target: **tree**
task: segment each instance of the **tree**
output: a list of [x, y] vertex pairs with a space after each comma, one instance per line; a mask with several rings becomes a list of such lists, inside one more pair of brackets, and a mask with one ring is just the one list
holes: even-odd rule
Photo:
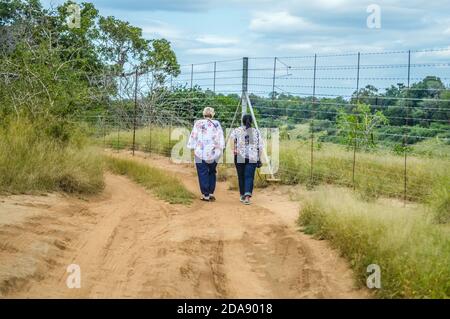
[[363, 148], [367, 150], [372, 149], [376, 147], [376, 143], [374, 130], [379, 126], [388, 124], [388, 120], [384, 115], [382, 111], [377, 111], [371, 114], [370, 106], [366, 104], [358, 103], [353, 112], [352, 113], [348, 113], [343, 110], [341, 110], [337, 118], [337, 125], [339, 130], [339, 134], [343, 137], [344, 143], [349, 146], [356, 145], [357, 148]]
[[109, 64], [113, 72], [117, 74], [124, 73], [126, 64], [134, 69], [138, 69], [140, 73], [151, 72], [155, 72], [155, 78], [159, 83], [164, 82], [164, 74], [177, 76], [180, 72], [176, 57], [170, 46], [170, 42], [164, 39], [151, 40], [147, 40], [142, 37], [142, 29], [132, 26], [128, 23], [110, 16], [111, 17], [100, 17], [99, 23], [101, 44], [100, 45], [100, 51], [104, 60]]
[[112, 17], [105, 18], [100, 16], [98, 10], [90, 3], [80, 4], [81, 14], [80, 28], [70, 28], [66, 21], [70, 13], [69, 6], [74, 5], [74, 1], [68, 1], [55, 9], [44, 9], [38, 0], [7, 0], [0, 3], [0, 94], [1, 115], [13, 114], [33, 118], [40, 116], [55, 116], [63, 118], [91, 110], [105, 110], [118, 93], [118, 77], [126, 75], [126, 69], [138, 67], [140, 73], [149, 72], [154, 73], [155, 83], [163, 83], [166, 76], [179, 74], [179, 67], [176, 57], [168, 41], [164, 39], [147, 40], [143, 38], [141, 29]]

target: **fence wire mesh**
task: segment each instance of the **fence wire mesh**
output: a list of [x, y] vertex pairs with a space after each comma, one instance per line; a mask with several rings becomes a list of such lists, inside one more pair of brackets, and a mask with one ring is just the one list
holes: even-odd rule
[[[399, 197], [405, 200], [423, 200], [429, 191], [429, 187], [436, 178], [449, 175], [450, 148], [450, 61], [450, 49], [432, 50], [312, 55], [297, 57], [248, 57], [248, 81], [247, 92], [261, 127], [280, 128], [280, 167], [278, 174], [284, 183], [332, 183], [360, 189], [373, 195]], [[151, 73], [130, 72], [117, 78], [117, 94], [109, 99], [108, 114], [78, 118], [92, 124], [97, 138], [105, 147], [137, 149], [169, 155], [172, 147], [179, 140], [171, 140], [174, 127], [190, 128], [205, 106], [214, 107], [223, 127], [230, 126], [243, 92], [243, 58], [183, 65], [178, 77], [157, 78]]]

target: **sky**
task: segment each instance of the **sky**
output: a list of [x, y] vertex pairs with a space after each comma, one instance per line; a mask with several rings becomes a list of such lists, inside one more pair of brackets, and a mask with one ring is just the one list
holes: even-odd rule
[[[191, 63], [246, 56], [288, 56], [345, 52], [440, 48], [450, 46], [450, 1], [396, 0], [385, 1], [363, 0], [317, 0], [311, 1], [285, 0], [103, 0], [92, 0], [102, 15], [113, 15], [143, 29], [144, 35], [148, 39], [164, 37], [171, 42], [181, 63]], [[380, 7], [381, 28], [368, 28], [367, 19], [371, 13], [366, 10], [370, 4], [376, 4]], [[58, 4], [59, 0], [49, 0], [43, 2]]]
[[[308, 56], [315, 54], [330, 55], [351, 52], [377, 52], [443, 48], [449, 48], [449, 50], [433, 53], [433, 57], [439, 60], [450, 61], [450, 1], [446, 0], [392, 0], [386, 1], [362, 0], [188, 0], [92, 0], [102, 16], [111, 15], [142, 28], [144, 36], [149, 39], [164, 38], [170, 41], [180, 64], [185, 66], [185, 71], [189, 72], [189, 64], [245, 57], [283, 57]], [[374, 5], [379, 7], [378, 27], [368, 27], [367, 19], [374, 13], [370, 10]], [[277, 73], [290, 72], [283, 69], [283, 64], [290, 64], [289, 59], [279, 59]], [[63, 2], [59, 0], [45, 0], [43, 5], [56, 4]], [[264, 67], [268, 69], [272, 62], [272, 58], [265, 61]]]

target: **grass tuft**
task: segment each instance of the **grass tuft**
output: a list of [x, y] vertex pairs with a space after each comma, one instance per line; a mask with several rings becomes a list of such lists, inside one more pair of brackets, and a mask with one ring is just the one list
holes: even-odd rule
[[108, 169], [115, 174], [125, 175], [154, 193], [159, 198], [173, 204], [190, 204], [195, 196], [189, 191], [188, 191], [178, 178], [164, 171], [132, 160], [115, 158], [110, 156], [105, 156], [105, 161]]

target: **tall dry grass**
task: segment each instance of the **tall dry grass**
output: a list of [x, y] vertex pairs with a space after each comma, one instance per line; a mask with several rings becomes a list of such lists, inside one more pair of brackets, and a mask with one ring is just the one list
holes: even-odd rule
[[[176, 142], [169, 140], [170, 129], [166, 127], [147, 127], [136, 130], [135, 143], [136, 149], [142, 151], [156, 153], [161, 155], [168, 156], [171, 154], [171, 149]], [[112, 131], [104, 137], [97, 140], [98, 143], [102, 143], [106, 146], [115, 149], [123, 149], [132, 148], [133, 142], [133, 130], [120, 130], [118, 131]]]
[[[404, 174], [405, 168], [403, 156], [399, 156], [385, 152], [375, 152], [369, 153], [357, 152], [355, 170], [355, 189], [368, 198], [373, 198], [384, 196], [403, 198], [404, 194]], [[425, 202], [450, 176], [450, 166], [448, 160], [435, 158], [426, 158], [410, 156], [407, 159], [407, 167], [406, 196], [408, 200]], [[320, 149], [314, 149], [313, 182], [317, 184], [334, 184], [353, 188], [353, 152], [338, 145], [328, 144], [322, 144]], [[311, 152], [309, 142], [293, 141], [281, 142], [280, 153], [280, 177], [284, 183], [289, 184], [302, 183], [306, 184], [310, 183]]]
[[97, 193], [103, 189], [103, 174], [102, 161], [97, 155], [97, 151], [90, 147], [85, 147], [81, 137], [75, 140], [70, 138], [66, 141], [56, 139], [43, 129], [39, 123], [31, 123], [26, 120], [8, 122], [10, 123], [0, 128], [0, 192], [9, 193], [26, 193], [56, 191], [60, 190], [71, 193]]
[[349, 190], [333, 189], [324, 187], [304, 199], [299, 219], [299, 223], [304, 227], [304, 231], [320, 238], [329, 240], [350, 262], [361, 284], [365, 286], [367, 275], [367, 267], [372, 264], [378, 264], [381, 268], [381, 289], [376, 292], [380, 297], [391, 298], [450, 298], [450, 233], [433, 223], [433, 216], [427, 213], [425, 207], [408, 208], [384, 202], [364, 202]]

